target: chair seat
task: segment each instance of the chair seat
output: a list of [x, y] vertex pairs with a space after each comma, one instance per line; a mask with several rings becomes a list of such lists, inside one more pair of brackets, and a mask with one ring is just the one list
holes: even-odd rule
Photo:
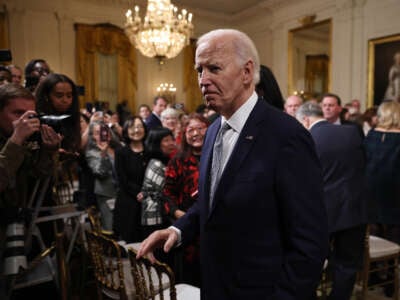
[[[200, 300], [200, 289], [197, 287], [186, 284], [176, 284], [175, 287], [176, 288], [177, 300]], [[164, 299], [166, 300], [170, 300], [169, 291], [169, 287], [164, 293]], [[155, 298], [157, 300], [161, 299], [159, 295], [158, 294]]]
[[141, 245], [141, 243], [140, 242], [136, 242], [138, 243], [121, 244], [124, 248], [128, 250], [129, 247], [134, 249], [134, 250], [138, 251]]
[[369, 238], [369, 246], [370, 258], [372, 259], [384, 256], [393, 255], [398, 254], [400, 251], [400, 247], [399, 245], [395, 243], [379, 237], [370, 235]]

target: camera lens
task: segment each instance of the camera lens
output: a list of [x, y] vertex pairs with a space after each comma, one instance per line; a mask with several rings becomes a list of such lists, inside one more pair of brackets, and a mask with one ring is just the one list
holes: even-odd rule
[[6, 232], [7, 237], [6, 240], [6, 248], [4, 254], [5, 259], [4, 262], [4, 274], [10, 275], [19, 274], [20, 268], [27, 269], [27, 259], [25, 255], [25, 251], [24, 246], [25, 245], [24, 238], [24, 224], [15, 222], [8, 225]]

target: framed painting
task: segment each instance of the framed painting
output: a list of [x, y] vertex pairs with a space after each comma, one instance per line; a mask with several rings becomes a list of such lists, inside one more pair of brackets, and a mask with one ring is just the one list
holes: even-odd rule
[[379, 105], [382, 101], [390, 99], [400, 101], [400, 34], [379, 38], [369, 40], [368, 71], [368, 99], [367, 108], [375, 105]]

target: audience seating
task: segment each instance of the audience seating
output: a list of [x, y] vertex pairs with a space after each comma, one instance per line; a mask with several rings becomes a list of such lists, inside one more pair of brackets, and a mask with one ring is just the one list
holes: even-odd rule
[[93, 231], [86, 231], [89, 252], [94, 266], [94, 275], [97, 287], [98, 299], [103, 299], [104, 297], [111, 299], [130, 300], [135, 298], [135, 288], [130, 270], [130, 263], [125, 249], [114, 240], [106, 236]]
[[106, 230], [102, 229], [101, 223], [100, 214], [99, 210], [94, 206], [92, 206], [87, 209], [87, 211], [88, 217], [91, 229], [95, 232], [101, 234], [102, 234], [111, 238], [115, 238], [114, 233], [111, 231]]
[[[359, 299], [366, 299], [366, 296], [368, 288], [377, 287], [384, 287], [388, 285], [393, 285], [394, 290], [393, 293], [393, 299], [398, 299], [399, 289], [399, 272], [398, 267], [400, 251], [400, 246], [397, 244], [388, 240], [375, 236], [369, 234], [369, 227], [367, 231], [365, 243], [364, 266], [359, 275], [359, 284], [361, 288]], [[380, 282], [369, 284], [370, 275], [374, 273], [382, 273], [391, 274]]]
[[[137, 293], [137, 299], [140, 300], [156, 299], [165, 300], [200, 300], [200, 289], [196, 287], [186, 284], [175, 284], [175, 279], [174, 274], [168, 265], [157, 261], [153, 264], [150, 260], [144, 257], [137, 259], [136, 256], [137, 252], [132, 248], [128, 248], [128, 252], [131, 263], [132, 277], [134, 278], [134, 282]], [[167, 285], [165, 284], [167, 280]]]

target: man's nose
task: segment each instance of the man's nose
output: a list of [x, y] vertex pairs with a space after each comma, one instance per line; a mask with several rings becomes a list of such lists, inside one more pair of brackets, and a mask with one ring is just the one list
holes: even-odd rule
[[209, 75], [207, 71], [205, 70], [203, 70], [202, 73], [199, 74], [199, 79], [198, 79], [200, 86], [205, 86], [210, 84], [209, 77]]

